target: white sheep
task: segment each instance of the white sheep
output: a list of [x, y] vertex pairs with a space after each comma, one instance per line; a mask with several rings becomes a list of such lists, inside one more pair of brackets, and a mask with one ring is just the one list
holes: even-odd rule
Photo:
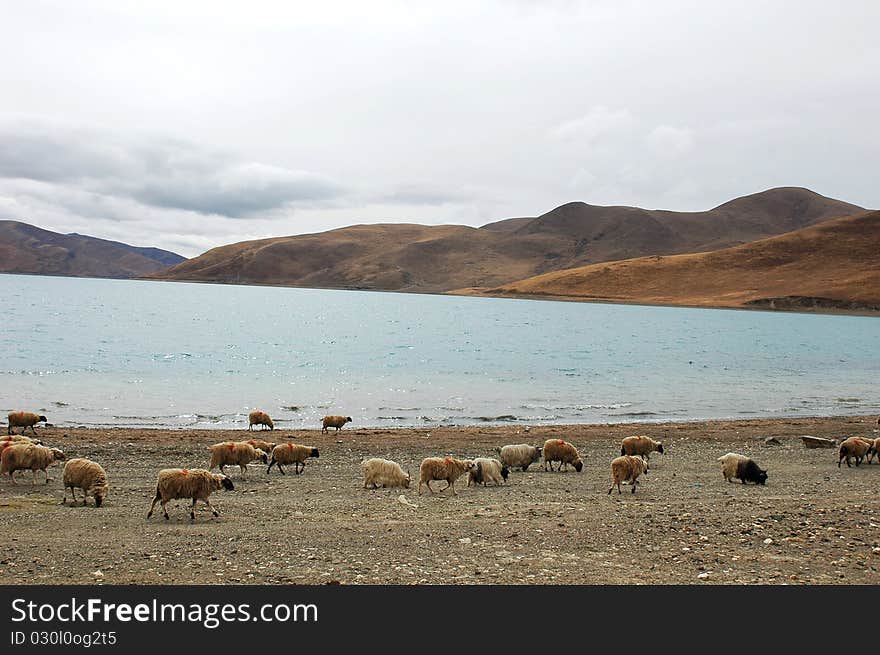
[[632, 493], [635, 493], [638, 477], [643, 473], [648, 474], [648, 461], [640, 456], [623, 455], [613, 459], [611, 463], [612, 477], [612, 484], [607, 493], [610, 494], [615, 486], [617, 486], [619, 494], [621, 493], [620, 485], [627, 482], [632, 485]]
[[23, 427], [22, 435], [29, 426], [36, 436], [35, 426], [37, 422], [47, 422], [47, 417], [32, 412], [22, 411], [13, 411], [8, 414], [8, 421], [7, 434], [13, 434], [13, 427]]
[[469, 470], [468, 479], [468, 487], [472, 484], [477, 485], [481, 483], [486, 487], [489, 481], [497, 485], [501, 485], [503, 480], [506, 484], [509, 473], [509, 467], [498, 460], [493, 458], [477, 458], [473, 460], [474, 467]]
[[67, 488], [71, 489], [72, 499], [74, 506], [76, 502], [75, 488], [83, 489], [83, 506], [85, 506], [89, 492], [93, 495], [96, 508], [100, 507], [109, 489], [107, 475], [104, 469], [96, 462], [83, 458], [73, 458], [66, 462], [63, 471], [64, 497], [61, 504], [66, 504]]
[[219, 516], [218, 511], [214, 508], [209, 499], [211, 493], [222, 488], [228, 491], [234, 490], [234, 486], [230, 478], [222, 474], [214, 474], [204, 469], [186, 469], [175, 468], [160, 470], [157, 479], [156, 494], [146, 518], [151, 518], [156, 503], [161, 501], [164, 518], [169, 519], [166, 506], [169, 501], [183, 498], [192, 499], [192, 505], [190, 514], [191, 520], [195, 519], [194, 510], [197, 500], [201, 500], [207, 504], [215, 517]]
[[13, 473], [18, 470], [32, 470], [32, 484], [35, 484], [36, 471], [41, 470], [46, 476], [46, 484], [50, 481], [48, 477], [47, 468], [57, 461], [64, 460], [65, 456], [61, 450], [30, 443], [20, 443], [4, 448], [0, 457], [0, 474], [9, 473], [11, 481], [15, 484]]
[[319, 457], [319, 453], [318, 449], [310, 446], [299, 445], [291, 443], [277, 445], [273, 450], [267, 470], [267, 475], [271, 470], [272, 466], [277, 465], [280, 472], [285, 475], [282, 465], [294, 464], [296, 474], [300, 474], [304, 469], [306, 460], [310, 457]]
[[447, 480], [447, 487], [441, 490], [441, 493], [447, 489], [452, 488], [453, 495], [457, 495], [454, 488], [454, 482], [463, 474], [471, 470], [474, 466], [473, 461], [458, 459], [450, 457], [429, 457], [422, 461], [420, 467], [420, 479], [418, 487], [418, 494], [421, 495], [421, 488], [424, 483], [431, 493], [435, 493], [429, 482], [433, 480]]
[[541, 458], [542, 454], [542, 447], [538, 446], [532, 446], [528, 444], [517, 444], [513, 445], [505, 445], [499, 451], [501, 461], [509, 467], [520, 467], [522, 471], [526, 471], [532, 463], [538, 462]]
[[242, 477], [246, 474], [247, 466], [250, 461], [261, 460], [264, 465], [269, 461], [265, 452], [246, 442], [223, 442], [211, 445], [211, 458], [208, 470], [218, 467], [221, 473], [225, 474], [224, 467], [228, 465], [239, 465]]
[[409, 472], [405, 472], [399, 464], [390, 460], [379, 458], [370, 458], [362, 461], [361, 466], [364, 473], [364, 488], [395, 487], [409, 488], [411, 480]]
[[352, 421], [351, 417], [332, 415], [324, 416], [322, 422], [322, 433], [326, 433], [329, 427], [335, 427], [337, 432], [348, 422]]
[[544, 468], [545, 471], [549, 462], [551, 472], [553, 469], [553, 461], [560, 461], [559, 471], [570, 464], [574, 467], [576, 471], [580, 472], [584, 466], [576, 448], [571, 444], [561, 439], [547, 439], [543, 445]]

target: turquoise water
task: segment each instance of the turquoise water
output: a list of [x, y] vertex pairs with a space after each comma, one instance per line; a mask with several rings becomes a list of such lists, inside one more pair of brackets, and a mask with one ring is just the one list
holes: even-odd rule
[[692, 309], [285, 288], [0, 275], [4, 311], [0, 336], [0, 410], [39, 410], [55, 425], [242, 428], [252, 408], [268, 410], [281, 428], [319, 427], [324, 413], [352, 415], [351, 427], [608, 422], [880, 413], [880, 322], [876, 318], [743, 311]]

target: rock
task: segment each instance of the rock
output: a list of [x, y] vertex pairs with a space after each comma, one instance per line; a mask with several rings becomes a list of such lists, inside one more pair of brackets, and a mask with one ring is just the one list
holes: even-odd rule
[[698, 579], [706, 579], [709, 577], [709, 573], [707, 572], [703, 572], [697, 575]]
[[764, 440], [764, 444], [767, 445], [782, 445], [782, 443], [778, 438], [774, 437], [769, 437]]
[[417, 508], [418, 506], [419, 505], [413, 503], [407, 499], [405, 495], [401, 494], [398, 498], [398, 502], [402, 504], [413, 508]]
[[769, 545], [773, 543], [773, 539], [771, 538], [765, 538], [763, 542], [764, 544]]
[[801, 438], [806, 448], [835, 448], [836, 444], [834, 440], [823, 438], [806, 435], [802, 435]]

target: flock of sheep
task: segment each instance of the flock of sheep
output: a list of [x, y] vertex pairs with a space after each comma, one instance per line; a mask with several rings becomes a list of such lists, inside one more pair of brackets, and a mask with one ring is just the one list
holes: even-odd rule
[[[222, 489], [234, 490], [233, 482], [224, 472], [225, 466], [240, 466], [241, 478], [246, 475], [248, 464], [257, 460], [267, 465], [267, 475], [276, 466], [283, 476], [285, 466], [293, 465], [295, 474], [303, 473], [307, 459], [320, 456], [317, 448], [293, 443], [276, 444], [260, 439], [243, 441], [227, 441], [212, 445], [209, 469], [170, 468], [159, 470], [155, 494], [147, 516], [151, 517], [156, 504], [161, 502], [164, 518], [168, 520], [167, 503], [177, 499], [192, 499], [190, 516], [194, 521], [196, 502], [203, 501], [216, 517], [220, 515], [208, 499], [212, 492]], [[424, 484], [432, 494], [431, 481], [446, 481], [446, 486], [439, 493], [451, 489], [455, 495], [454, 482], [468, 473], [468, 486], [506, 483], [511, 469], [517, 467], [524, 471], [543, 458], [543, 470], [564, 470], [570, 466], [579, 473], [583, 467], [583, 462], [575, 446], [561, 439], [546, 439], [542, 447], [525, 444], [506, 445], [496, 450], [500, 458], [461, 459], [453, 457], [427, 457], [420, 463], [418, 495]], [[36, 483], [36, 471], [43, 471], [48, 482], [47, 468], [57, 461], [66, 460], [62, 450], [46, 446], [36, 439], [36, 423], [46, 422], [46, 416], [19, 411], [9, 413], [7, 435], [0, 440], [0, 474], [8, 474], [14, 485], [13, 473], [18, 470], [32, 470], [32, 483]], [[612, 482], [608, 495], [616, 488], [621, 493], [621, 484], [629, 484], [634, 494], [640, 476], [648, 473], [650, 453], [664, 451], [662, 443], [647, 436], [632, 436], [622, 439], [620, 455], [611, 461]], [[63, 470], [64, 498], [62, 503], [66, 505], [68, 488], [76, 504], [76, 489], [83, 490], [83, 506], [89, 494], [93, 496], [96, 507], [100, 507], [109, 490], [107, 474], [99, 464], [83, 457], [67, 460]], [[365, 488], [410, 488], [411, 476], [397, 462], [380, 458], [368, 458], [361, 462]], [[724, 478], [730, 483], [733, 479], [764, 485], [769, 475], [750, 458], [736, 453], [728, 453], [718, 458]], [[880, 438], [850, 437], [841, 443], [838, 450], [838, 468], [845, 459], [848, 468], [853, 458], [857, 467], [865, 458], [869, 464], [875, 455], [880, 459]], [[275, 425], [265, 412], [255, 411], [249, 415], [249, 432], [257, 425], [273, 430]], [[330, 427], [341, 429], [352, 417], [326, 415], [322, 422], [322, 434]], [[34, 439], [23, 435], [29, 427], [33, 431]], [[21, 434], [14, 434], [14, 427], [23, 427]], [[211, 473], [217, 467], [221, 473]]]

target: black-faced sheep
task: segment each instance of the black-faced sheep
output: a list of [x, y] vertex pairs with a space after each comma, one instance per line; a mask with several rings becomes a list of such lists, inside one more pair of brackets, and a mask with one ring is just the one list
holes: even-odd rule
[[13, 434], [13, 427], [22, 427], [22, 435], [29, 426], [35, 436], [36, 435], [35, 426], [38, 422], [47, 422], [47, 417], [32, 412], [20, 411], [13, 411], [8, 414], [8, 423], [7, 434]]
[[319, 453], [318, 449], [310, 446], [299, 445], [291, 443], [277, 445], [273, 450], [267, 471], [267, 475], [271, 470], [272, 466], [277, 465], [280, 472], [285, 475], [282, 465], [294, 464], [296, 474], [301, 473], [304, 469], [306, 460], [310, 457], [319, 457]]
[[247, 466], [251, 461], [260, 460], [264, 464], [268, 463], [268, 458], [265, 452], [259, 449], [255, 448], [250, 444], [246, 442], [224, 442], [213, 445], [210, 449], [211, 451], [211, 458], [208, 471], [218, 466], [221, 473], [225, 474], [224, 467], [227, 465], [239, 465], [242, 477], [246, 474]]
[[623, 455], [616, 458], [611, 462], [612, 477], [612, 484], [607, 493], [610, 494], [616, 485], [620, 495], [622, 493], [620, 488], [621, 482], [629, 482], [632, 486], [631, 493], [635, 493], [638, 477], [642, 474], [648, 474], [648, 461], [640, 456]]
[[249, 414], [249, 431], [252, 430], [254, 425], [267, 426], [270, 430], [274, 430], [274, 423], [267, 413], [256, 409]]
[[193, 500], [190, 514], [191, 520], [195, 519], [194, 510], [197, 500], [201, 500], [207, 504], [215, 517], [220, 515], [210, 502], [209, 497], [212, 492], [223, 488], [228, 491], [234, 490], [234, 486], [230, 478], [222, 474], [215, 474], [203, 469], [185, 469], [176, 468], [160, 470], [157, 479], [156, 494], [146, 518], [151, 518], [156, 503], [161, 501], [164, 518], [169, 519], [166, 506], [170, 500], [189, 498]]
[[390, 460], [379, 458], [364, 459], [361, 464], [364, 475], [364, 488], [393, 487], [409, 488], [411, 480], [409, 472], [405, 472], [399, 464]]
[[526, 471], [532, 463], [538, 462], [542, 456], [542, 447], [538, 446], [532, 446], [528, 444], [517, 444], [513, 445], [506, 445], [501, 448], [499, 452], [501, 461], [508, 467], [520, 467], [522, 471]]
[[753, 482], [761, 485], [765, 485], [768, 475], [766, 470], [762, 470], [751, 458], [737, 453], [728, 453], [718, 458], [722, 465], [722, 472], [726, 480], [730, 482], [735, 478], [740, 479], [743, 484], [747, 482]]
[[64, 460], [65, 456], [61, 450], [30, 443], [18, 443], [4, 449], [0, 458], [0, 474], [9, 473], [11, 481], [15, 484], [13, 473], [18, 470], [32, 470], [32, 484], [35, 484], [36, 471], [43, 471], [46, 476], [47, 485], [49, 481], [47, 470], [54, 462]]
[[637, 455], [642, 456], [648, 460], [651, 452], [658, 452], [662, 454], [664, 451], [662, 443], [654, 440], [647, 436], [642, 435], [640, 436], [632, 436], [624, 438], [621, 445], [620, 455]]
[[90, 492], [93, 496], [96, 508], [100, 507], [109, 490], [108, 480], [105, 470], [96, 462], [83, 458], [74, 458], [67, 461], [63, 471], [64, 497], [61, 504], [66, 504], [67, 488], [71, 490], [73, 504], [76, 504], [75, 488], [83, 489], [83, 506], [86, 505], [87, 497]]
[[324, 416], [322, 422], [322, 433], [326, 433], [329, 427], [334, 427], [338, 431], [348, 422], [352, 421], [352, 417], [332, 415], [333, 416]]
[[490, 481], [496, 485], [501, 485], [503, 480], [506, 484], [509, 474], [509, 467], [498, 460], [493, 458], [477, 458], [473, 460], [474, 467], [469, 470], [467, 486], [482, 484], [486, 486]]
[[447, 486], [441, 492], [451, 487], [455, 496], [454, 482], [463, 474], [470, 471], [474, 465], [472, 461], [448, 457], [429, 457], [422, 461], [420, 467], [420, 479], [418, 487], [418, 494], [421, 495], [421, 488], [424, 483], [431, 493], [435, 493], [429, 482], [433, 480], [447, 480]]
[[559, 461], [561, 466], [556, 470], [561, 470], [570, 464], [574, 467], [576, 471], [580, 472], [584, 466], [576, 448], [571, 444], [561, 439], [549, 439], [545, 441], [543, 448], [544, 468], [545, 471], [549, 462], [551, 472], [553, 469], [553, 461]]
[[839, 454], [838, 467], [845, 458], [848, 467], [851, 467], [851, 458], [854, 457], [856, 461], [856, 466], [859, 466], [863, 458], [867, 456], [869, 450], [873, 445], [872, 441], [870, 446], [867, 439], [859, 437], [850, 437], [841, 443], [839, 449]]

